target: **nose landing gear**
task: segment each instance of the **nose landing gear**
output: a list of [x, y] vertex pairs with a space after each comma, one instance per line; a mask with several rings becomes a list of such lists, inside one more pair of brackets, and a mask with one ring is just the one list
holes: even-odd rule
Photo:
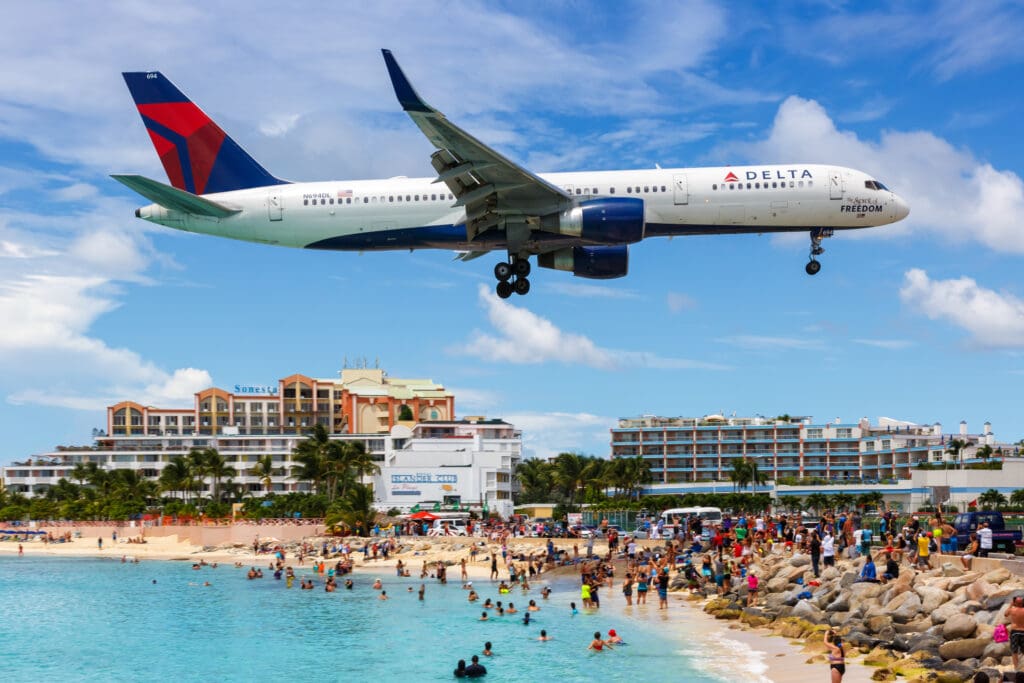
[[810, 231], [810, 239], [811, 243], [809, 261], [805, 267], [805, 272], [809, 275], [816, 275], [821, 269], [821, 264], [815, 257], [821, 255], [826, 250], [820, 245], [824, 238], [832, 237], [834, 231], [832, 229], [816, 228]]
[[530, 283], [528, 277], [531, 271], [531, 265], [527, 256], [510, 256], [510, 262], [499, 262], [494, 269], [494, 274], [498, 282], [496, 286], [496, 294], [503, 299], [509, 298], [513, 292], [520, 295], [526, 295], [530, 289]]

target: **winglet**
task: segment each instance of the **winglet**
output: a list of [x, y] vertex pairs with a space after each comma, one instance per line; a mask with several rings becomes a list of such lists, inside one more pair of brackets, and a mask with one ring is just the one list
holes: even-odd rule
[[412, 86], [394, 57], [391, 51], [383, 48], [382, 52], [396, 96], [405, 111], [430, 112], [435, 111], [425, 103]]

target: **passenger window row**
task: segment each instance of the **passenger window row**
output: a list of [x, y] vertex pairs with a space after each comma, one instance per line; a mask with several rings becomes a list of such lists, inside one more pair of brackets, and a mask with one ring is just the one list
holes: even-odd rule
[[[455, 197], [451, 194], [436, 194], [395, 195], [379, 196], [379, 203], [413, 202], [428, 201], [453, 201]], [[355, 197], [337, 198], [337, 205], [350, 205], [354, 202], [363, 204], [378, 203], [378, 196]], [[315, 205], [335, 205], [335, 198], [306, 198], [302, 200], [304, 206]]]
[[812, 187], [814, 182], [810, 180], [806, 181], [796, 181], [790, 180], [787, 187], [787, 181], [762, 182], [732, 183], [712, 184], [712, 191], [725, 190], [778, 189]]

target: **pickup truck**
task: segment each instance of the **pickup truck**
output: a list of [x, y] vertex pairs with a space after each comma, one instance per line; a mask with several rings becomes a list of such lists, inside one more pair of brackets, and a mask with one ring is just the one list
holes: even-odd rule
[[1022, 532], [1018, 530], [1007, 530], [1002, 513], [997, 511], [978, 511], [957, 514], [952, 524], [956, 531], [958, 549], [963, 550], [968, 544], [970, 540], [970, 534], [975, 532], [981, 522], [988, 522], [993, 538], [993, 551], [1014, 553], [1016, 545], [1022, 542]]

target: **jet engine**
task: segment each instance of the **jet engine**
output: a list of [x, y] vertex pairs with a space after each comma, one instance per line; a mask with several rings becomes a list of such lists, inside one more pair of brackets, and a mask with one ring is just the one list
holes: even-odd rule
[[642, 199], [631, 197], [606, 197], [583, 202], [579, 205], [560, 213], [546, 216], [542, 219], [542, 227], [547, 230], [593, 242], [611, 244], [627, 244], [637, 242], [643, 239], [645, 222], [644, 213], [644, 203]]
[[613, 246], [577, 247], [567, 248], [544, 254], [538, 255], [537, 262], [540, 267], [572, 272], [575, 276], [593, 279], [611, 279], [625, 276], [628, 271], [628, 246], [622, 244]]

